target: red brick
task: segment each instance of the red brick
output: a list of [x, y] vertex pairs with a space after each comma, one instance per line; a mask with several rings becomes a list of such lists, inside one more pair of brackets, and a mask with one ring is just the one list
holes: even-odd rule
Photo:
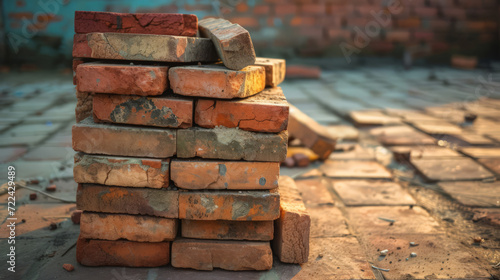
[[200, 21], [199, 24], [199, 31], [202, 37], [210, 38], [214, 44], [217, 51], [225, 66], [230, 69], [239, 70], [248, 66], [254, 64], [256, 57], [252, 41], [249, 32], [239, 25], [238, 24], [234, 24], [224, 19], [208, 18]]
[[203, 189], [213, 189], [246, 190], [273, 189], [278, 187], [279, 169], [279, 162], [256, 162], [234, 161], [223, 161], [217, 160], [213, 161], [199, 160], [190, 160], [174, 159], [172, 162], [171, 174], [172, 180], [178, 188], [194, 190]]
[[146, 242], [157, 242], [170, 241], [174, 240], [177, 234], [178, 226], [178, 219], [171, 219], [149, 216], [145, 216], [122, 214], [108, 214], [88, 212], [83, 212], [81, 216], [80, 233], [80, 238], [91, 239], [116, 240], [123, 239], [131, 241]]
[[236, 71], [230, 70], [221, 65], [201, 65], [199, 66], [192, 66], [174, 67], [169, 70], [169, 78], [172, 89], [174, 93], [187, 96], [194, 96], [223, 99], [242, 98], [254, 95], [262, 91], [265, 87], [265, 72], [264, 67], [256, 66], [250, 66], [246, 67], [240, 71]]
[[199, 157], [207, 159], [238, 160], [254, 161], [279, 162], [283, 161], [286, 157], [288, 134], [286, 130], [276, 134], [272, 133], [266, 133], [250, 132], [234, 128], [217, 127], [212, 129], [196, 128], [177, 130], [177, 158], [188, 158]]
[[128, 126], [118, 126], [103, 124], [97, 124], [92, 121], [92, 118], [88, 118], [73, 126], [72, 131], [72, 141], [74, 150], [90, 154], [101, 154], [121, 156], [164, 158], [171, 157], [176, 154], [176, 130], [170, 129], [149, 128]]
[[196, 15], [188, 14], [149, 13], [121, 13], [105, 12], [83, 11], [75, 11], [75, 33], [81, 33], [104, 32], [132, 33], [145, 34], [171, 35], [182, 36], [195, 36], [198, 28], [198, 19]]
[[73, 53], [73, 57], [82, 58], [147, 61], [168, 62], [214, 62], [218, 60], [217, 53], [211, 40], [203, 38], [163, 35], [132, 34], [114, 33], [91, 33], [87, 34], [75, 34], [74, 38]]
[[213, 270], [213, 268], [218, 268], [237, 271], [242, 270], [268, 270], [272, 268], [273, 259], [271, 249], [268, 242], [231, 241], [205, 240], [183, 239], [178, 239], [173, 242], [172, 247], [172, 266], [179, 268], [190, 268], [198, 270]]
[[295, 183], [290, 177], [282, 176], [279, 181], [279, 190], [282, 195], [280, 203], [280, 217], [275, 222], [275, 236], [273, 242], [273, 251], [279, 258], [282, 262], [289, 263], [304, 263], [308, 261], [309, 247], [309, 241], [311, 221]]
[[288, 124], [288, 116], [289, 106], [280, 87], [268, 88], [256, 95], [244, 99], [228, 100], [217, 100], [203, 99], [197, 100], [195, 108], [195, 123], [201, 127], [212, 128], [218, 126], [222, 126], [232, 128], [237, 127], [242, 130], [262, 132], [279, 132], [285, 130]]
[[76, 71], [77, 83], [77, 90], [82, 92], [110, 93], [114, 94], [135, 95], [145, 96], [154, 95], [160, 95], [168, 89], [168, 67], [164, 66], [153, 66], [118, 64], [90, 63], [86, 63], [78, 66]]
[[87, 266], [116, 266], [139, 267], [155, 267], [167, 265], [170, 261], [170, 242], [137, 242], [118, 240], [119, 241], [97, 240], [92, 240], [81, 238], [77, 240], [76, 253], [77, 261], [81, 264]]
[[302, 142], [302, 144], [309, 148], [319, 156], [323, 160], [329, 157], [329, 156], [335, 149], [336, 140], [328, 133], [326, 129], [311, 118], [290, 104], [289, 129], [290, 137], [298, 139]]
[[89, 93], [81, 92], [76, 91], [77, 103], [75, 109], [75, 118], [77, 123], [78, 123], [91, 116], [92, 116], [92, 107], [94, 94], [93, 93]]
[[187, 128], [192, 126], [193, 120], [193, 100], [170, 96], [146, 97], [117, 95], [95, 94], [93, 101], [93, 111], [94, 121], [99, 122], [104, 122], [126, 124], [149, 126], [177, 128]]
[[279, 212], [280, 194], [275, 190], [269, 191], [212, 191], [208, 192], [198, 191], [183, 191], [179, 193], [179, 218], [193, 220], [218, 220], [241, 221], [270, 221], [279, 218]]
[[169, 218], [178, 218], [178, 200], [179, 196], [178, 191], [169, 189], [133, 188], [106, 186], [91, 184], [79, 184], [77, 191], [77, 208], [81, 210], [92, 212], [127, 214], [142, 215], [148, 215]]
[[91, 183], [115, 186], [132, 187], [165, 188], [169, 187], [169, 167], [170, 159], [163, 160], [159, 159], [116, 157], [78, 153], [75, 156], [75, 162], [73, 171], [74, 179], [77, 183]]
[[273, 221], [208, 221], [186, 220], [182, 220], [182, 237], [200, 239], [234, 240], [269, 241], [273, 239], [274, 233], [274, 228]]
[[280, 59], [266, 58], [257, 57], [256, 60], [255, 65], [264, 67], [266, 76], [266, 86], [271, 87], [275, 87], [279, 85], [285, 79], [286, 67], [286, 62], [284, 59]]

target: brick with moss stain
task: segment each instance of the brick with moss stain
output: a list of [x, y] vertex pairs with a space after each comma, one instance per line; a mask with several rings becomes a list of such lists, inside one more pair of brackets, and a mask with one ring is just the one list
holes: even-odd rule
[[169, 185], [169, 173], [170, 159], [131, 158], [129, 157], [119, 157], [99, 155], [93, 155], [81, 153], [75, 155], [75, 162], [73, 171], [74, 179], [77, 183], [90, 183], [115, 186], [132, 187], [161, 188], [167, 188]]
[[176, 154], [176, 130], [171, 129], [130, 126], [120, 126], [94, 123], [91, 117], [90, 117], [73, 126], [72, 131], [73, 150], [91, 154], [101, 154], [121, 156], [164, 158], [169, 158]]
[[257, 241], [231, 241], [183, 239], [177, 239], [172, 244], [172, 266], [178, 268], [190, 268], [198, 270], [213, 270], [213, 268], [218, 268], [235, 271], [244, 270], [268, 270], [272, 268], [273, 258], [269, 242]]
[[253, 96], [243, 99], [227, 100], [205, 99], [200, 99], [196, 101], [195, 112], [195, 123], [201, 127], [210, 128], [221, 126], [232, 128], [237, 127], [243, 130], [259, 132], [269, 132], [274, 133], [282, 131], [286, 129], [288, 125], [288, 117], [289, 107], [281, 88], [276, 87], [274, 88], [268, 88]]
[[179, 194], [179, 218], [193, 220], [220, 220], [243, 221], [270, 221], [279, 218], [279, 210], [280, 196], [276, 189], [269, 191], [213, 191], [209, 192], [199, 191], [181, 191]]
[[271, 87], [277, 87], [280, 83], [284, 81], [286, 72], [286, 61], [283, 59], [263, 58], [257, 57], [254, 65], [261, 66], [265, 67], [266, 81], [266, 86]]
[[108, 93], [114, 94], [133, 95], [145, 96], [160, 95], [164, 93], [168, 88], [168, 80], [167, 76], [169, 67], [165, 66], [134, 65], [124, 64], [101, 63], [85, 63], [77, 66], [76, 71], [77, 89], [81, 92]]
[[278, 187], [278, 182], [280, 166], [278, 162], [255, 162], [235, 161], [178, 159], [174, 159], [171, 164], [171, 177], [176, 186], [183, 189], [197, 190], [198, 189], [214, 189], [245, 190], [273, 189]]
[[269, 241], [273, 239], [274, 229], [273, 221], [211, 221], [189, 220], [182, 220], [182, 237], [200, 239], [232, 240], [242, 240], [265, 241]]
[[194, 66], [171, 67], [169, 71], [169, 79], [171, 87], [174, 93], [187, 96], [192, 96], [223, 99], [244, 98], [257, 94], [265, 88], [265, 72], [264, 67], [258, 66], [249, 66], [237, 71], [231, 70], [221, 65], [200, 65]]
[[250, 132], [234, 128], [215, 127], [214, 129], [196, 128], [177, 130], [177, 156], [180, 158], [188, 158], [199, 157], [209, 159], [238, 160], [242, 159], [248, 161], [261, 161], [280, 162], [284, 160], [286, 156], [288, 141], [288, 132], [285, 130], [277, 134]]
[[146, 242], [155, 242], [170, 241], [174, 240], [177, 235], [178, 227], [178, 219], [171, 219], [151, 216], [120, 214], [110, 214], [89, 212], [84, 211], [81, 216], [80, 229], [80, 236], [87, 239], [92, 239], [115, 240], [123, 239], [131, 241]]
[[112, 59], [117, 60], [147, 61], [168, 62], [215, 62], [219, 60], [213, 44], [210, 39], [190, 37], [163, 35], [131, 34], [112, 33], [91, 33], [87, 34], [74, 34], [73, 57], [78, 58]]
[[279, 189], [281, 197], [280, 206], [280, 217], [275, 222], [275, 236], [272, 243], [273, 247], [273, 251], [279, 258], [282, 262], [289, 263], [304, 263], [308, 261], [309, 249], [309, 241], [311, 221], [294, 180], [286, 176], [282, 176], [279, 181]]
[[137, 242], [122, 240], [111, 241], [107, 240], [86, 239], [79, 236], [76, 247], [76, 258], [79, 263], [86, 266], [114, 266], [137, 267], [157, 267], [167, 265], [170, 261], [170, 242]]
[[130, 96], [106, 94], [96, 94], [93, 101], [93, 109], [94, 121], [99, 122], [105, 122], [127, 124], [150, 126], [176, 128], [186, 128], [192, 126], [193, 118], [193, 100], [170, 96], [148, 97]]
[[92, 184], [79, 184], [77, 191], [77, 208], [81, 210], [93, 212], [112, 213], [128, 214], [147, 215], [169, 218], [178, 218], [179, 191], [171, 189], [132, 188], [126, 187], [117, 187]]

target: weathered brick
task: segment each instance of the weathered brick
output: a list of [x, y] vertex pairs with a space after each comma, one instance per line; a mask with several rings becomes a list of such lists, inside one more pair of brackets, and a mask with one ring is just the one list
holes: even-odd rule
[[92, 116], [92, 108], [94, 93], [90, 93], [80, 92], [76, 91], [77, 103], [75, 109], [75, 113], [76, 121], [77, 123], [91, 116]]
[[171, 177], [176, 186], [183, 189], [189, 189], [193, 190], [202, 189], [218, 189], [241, 190], [273, 189], [278, 187], [279, 169], [279, 162], [256, 162], [208, 160], [190, 160], [174, 159], [171, 165]]
[[255, 62], [255, 65], [259, 66], [263, 66], [265, 68], [266, 80], [266, 86], [271, 87], [275, 87], [279, 85], [285, 79], [286, 69], [286, 61], [283, 59], [266, 58], [262, 58], [258, 57]]
[[178, 229], [178, 219], [170, 219], [150, 216], [146, 216], [122, 214], [109, 214], [89, 212], [84, 211], [81, 216], [80, 227], [80, 238], [93, 239], [114, 240], [125, 239], [130, 241], [147, 242], [154, 242], [171, 241], [175, 239]]
[[75, 34], [73, 48], [73, 57], [82, 58], [110, 59], [125, 60], [147, 61], [170, 62], [213, 62], [218, 60], [217, 54], [211, 40], [203, 38], [187, 37], [163, 35], [130, 34], [112, 33], [91, 33], [87, 34]]
[[277, 219], [279, 215], [280, 194], [275, 190], [269, 191], [212, 191], [208, 192], [204, 191], [183, 191], [179, 192], [179, 218], [193, 220], [219, 220], [242, 221], [269, 221]]
[[200, 65], [196, 66], [192, 66], [174, 67], [169, 70], [169, 78], [171, 87], [174, 93], [182, 95], [224, 99], [241, 98], [252, 96], [262, 91], [265, 87], [265, 71], [263, 67], [257, 66], [249, 66], [239, 71], [230, 70], [221, 65]]
[[218, 53], [224, 64], [228, 69], [239, 70], [245, 68], [246, 66], [254, 64], [256, 57], [252, 41], [249, 32], [239, 25], [220, 18], [209, 18], [199, 21], [199, 29], [201, 36], [212, 40]]
[[327, 158], [335, 149], [336, 140], [332, 136], [328, 134], [327, 130], [311, 118], [292, 105], [290, 105], [288, 129], [291, 137], [299, 140], [307, 147], [313, 151], [323, 160]]
[[200, 99], [196, 101], [195, 110], [195, 123], [201, 127], [212, 128], [218, 126], [222, 126], [232, 128], [237, 127], [243, 130], [261, 132], [271, 132], [275, 133], [286, 129], [288, 124], [288, 115], [289, 107], [281, 88], [268, 88], [253, 96], [243, 99], [228, 100]]
[[73, 171], [74, 179], [77, 183], [90, 183], [115, 186], [132, 187], [167, 188], [169, 185], [169, 167], [170, 159], [131, 158], [129, 157], [117, 157], [77, 153], [75, 156], [75, 162]]
[[190, 268], [200, 270], [213, 270], [213, 268], [218, 268], [237, 271], [242, 270], [268, 270], [272, 268], [273, 258], [269, 242], [233, 241], [205, 240], [183, 239], [177, 239], [172, 244], [172, 266], [179, 268]]
[[128, 214], [147, 215], [169, 218], [178, 218], [178, 212], [179, 192], [171, 189], [132, 188], [107, 186], [91, 184], [79, 184], [77, 191], [77, 208], [81, 210], [93, 212], [112, 213]]
[[280, 208], [280, 217], [275, 222], [275, 236], [273, 242], [273, 251], [279, 258], [282, 262], [289, 263], [304, 263], [308, 261], [309, 247], [309, 240], [311, 221], [295, 183], [290, 177], [282, 176], [279, 181], [279, 190], [281, 195]]
[[84, 11], [75, 11], [75, 33], [109, 32], [122, 33], [152, 34], [165, 35], [188, 36], [195, 36], [198, 28], [198, 19], [196, 15], [188, 14], [158, 13], [120, 13], [106, 12]]
[[289, 78], [310, 79], [319, 79], [321, 76], [321, 70], [319, 67], [315, 66], [293, 65], [291, 66], [287, 66], [286, 69], [286, 77]]
[[74, 58], [72, 62], [73, 78], [73, 84], [76, 85], [77, 85], [76, 70], [78, 65], [85, 63], [87, 61], [84, 59], [78, 58]]
[[77, 90], [81, 92], [108, 93], [117, 94], [146, 96], [155, 95], [160, 95], [168, 89], [168, 80], [167, 76], [169, 67], [165, 66], [132, 65], [126, 64], [94, 63], [86, 63], [78, 66], [76, 70]]
[[88, 118], [73, 126], [72, 131], [73, 150], [91, 154], [101, 154], [123, 156], [163, 158], [172, 157], [176, 152], [176, 130], [170, 129], [149, 128], [128, 126], [117, 126], [105, 124], [97, 124], [93, 122], [92, 118]]
[[264, 161], [279, 162], [283, 161], [286, 157], [288, 141], [288, 133], [286, 130], [277, 134], [250, 132], [234, 128], [217, 127], [213, 129], [197, 128], [182, 129], [177, 131], [177, 156], [180, 158], [190, 158], [195, 157], [230, 160]]
[[137, 242], [121, 240], [114, 241], [104, 240], [95, 240], [79, 238], [76, 247], [76, 256], [79, 263], [86, 266], [116, 266], [139, 267], [155, 267], [167, 265], [170, 261], [170, 242]]
[[274, 233], [274, 228], [273, 221], [210, 221], [188, 220], [182, 220], [182, 237], [200, 239], [240, 240], [269, 241], [273, 239]]
[[96, 94], [93, 100], [93, 111], [94, 121], [150, 126], [177, 128], [184, 128], [191, 127], [193, 122], [193, 100], [170, 96], [148, 97], [129, 96], [119, 95]]

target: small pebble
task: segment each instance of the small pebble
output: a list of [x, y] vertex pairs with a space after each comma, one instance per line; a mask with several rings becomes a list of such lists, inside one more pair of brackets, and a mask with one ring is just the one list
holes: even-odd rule
[[74, 270], [74, 266], [71, 264], [63, 264], [63, 268], [69, 272], [73, 271]]
[[35, 193], [30, 193], [29, 198], [31, 200], [36, 200], [37, 198], [37, 194]]
[[417, 257], [417, 254], [413, 252], [409, 255], [412, 257]]
[[474, 243], [480, 243], [484, 241], [481, 237], [477, 236], [478, 237], [474, 237]]
[[410, 246], [417, 246], [419, 245], [414, 242], [410, 242]]
[[380, 255], [385, 256], [387, 255], [389, 251], [386, 249], [381, 251], [380, 250]]
[[56, 227], [58, 227], [56, 223], [52, 222], [49, 227], [50, 230], [54, 230], [58, 228]]

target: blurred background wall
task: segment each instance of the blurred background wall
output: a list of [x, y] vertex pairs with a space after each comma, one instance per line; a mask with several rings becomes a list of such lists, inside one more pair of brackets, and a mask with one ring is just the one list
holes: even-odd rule
[[73, 33], [74, 10], [126, 12], [147, 12], [192, 13], [199, 17], [218, 16], [240, 24], [250, 31], [258, 55], [290, 59], [311, 58], [338, 58], [345, 64], [345, 56], [367, 57], [371, 56], [400, 59], [404, 57], [423, 58], [428, 62], [435, 63], [448, 62], [452, 54], [475, 56], [484, 59], [499, 57], [499, 40], [500, 0], [215, 0], [189, 0], [183, 1], [155, 0], [0, 0], [0, 52], [0, 61], [4, 64], [25, 67], [53, 67], [57, 65], [70, 65]]

